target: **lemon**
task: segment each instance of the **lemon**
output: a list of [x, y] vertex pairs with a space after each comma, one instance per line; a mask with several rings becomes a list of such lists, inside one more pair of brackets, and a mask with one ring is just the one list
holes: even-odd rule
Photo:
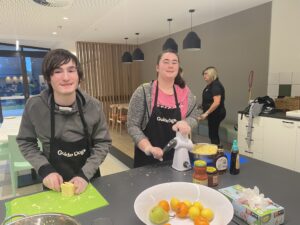
[[201, 212], [199, 208], [196, 206], [191, 206], [189, 209], [188, 214], [190, 218], [190, 219], [194, 220], [195, 217], [200, 216]]
[[193, 207], [194, 206], [198, 207], [200, 211], [204, 208], [201, 202], [199, 201], [197, 201], [193, 203]]
[[203, 208], [201, 212], [201, 216], [202, 216], [206, 218], [210, 221], [212, 221], [214, 217], [214, 212], [209, 208]]
[[180, 201], [176, 198], [174, 197], [172, 197], [170, 201], [171, 208], [173, 211], [177, 211], [176, 210]]

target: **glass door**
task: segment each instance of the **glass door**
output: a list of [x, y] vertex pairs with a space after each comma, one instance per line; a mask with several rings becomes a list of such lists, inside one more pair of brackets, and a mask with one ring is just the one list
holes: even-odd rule
[[0, 115], [0, 121], [2, 117], [21, 115], [23, 111], [25, 102], [24, 93], [24, 88], [22, 70], [21, 56], [6, 56], [4, 57], [0, 57], [0, 95], [1, 101], [0, 106], [2, 109], [0, 112], [3, 115]]
[[26, 69], [26, 73], [28, 78], [29, 88], [29, 92], [31, 96], [39, 94], [42, 90], [46, 88], [46, 84], [44, 80], [44, 78], [42, 74], [42, 64], [43, 58], [41, 57], [25, 57]]

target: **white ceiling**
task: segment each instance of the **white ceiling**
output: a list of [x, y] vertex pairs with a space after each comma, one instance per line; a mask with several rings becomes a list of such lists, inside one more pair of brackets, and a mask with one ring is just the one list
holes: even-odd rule
[[[145, 43], [168, 35], [170, 29], [166, 18], [173, 18], [171, 25], [171, 34], [191, 27], [191, 15], [187, 10], [192, 9], [197, 10], [192, 14], [193, 20], [193, 26], [201, 24], [257, 6], [272, 0], [42, 0], [58, 5], [62, 3], [68, 3], [63, 7], [48, 7], [40, 5], [31, 0], [0, 0], [0, 42], [13, 43], [18, 39], [21, 45], [27, 45], [53, 48], [65, 46], [71, 50], [75, 50], [74, 41], [84, 41], [114, 43], [125, 43], [124, 37], [129, 37], [128, 43], [136, 44], [136, 38], [135, 33], [139, 31], [139, 43]], [[64, 20], [63, 17], [68, 17], [68, 20]], [[57, 35], [53, 35], [52, 32], [57, 32]]]

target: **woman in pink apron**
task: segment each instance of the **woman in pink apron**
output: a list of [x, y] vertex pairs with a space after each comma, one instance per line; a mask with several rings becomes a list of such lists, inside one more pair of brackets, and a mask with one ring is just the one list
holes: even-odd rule
[[157, 79], [149, 83], [143, 84], [134, 92], [129, 103], [128, 118], [128, 132], [135, 142], [134, 159], [134, 167], [138, 167], [159, 162], [165, 160], [173, 160], [174, 149], [164, 154], [162, 150], [172, 138], [174, 138], [177, 132], [187, 135], [191, 132], [191, 127], [197, 124], [196, 106], [196, 101], [195, 97], [185, 83], [179, 71], [179, 58], [176, 52], [170, 50], [166, 50], [158, 56], [156, 68], [157, 74]]

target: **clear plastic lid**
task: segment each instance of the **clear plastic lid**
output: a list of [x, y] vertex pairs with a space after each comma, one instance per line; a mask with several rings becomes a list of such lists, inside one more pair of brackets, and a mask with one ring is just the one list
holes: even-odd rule
[[195, 161], [194, 162], [194, 166], [200, 167], [204, 167], [208, 164], [203, 160], [197, 160]]

